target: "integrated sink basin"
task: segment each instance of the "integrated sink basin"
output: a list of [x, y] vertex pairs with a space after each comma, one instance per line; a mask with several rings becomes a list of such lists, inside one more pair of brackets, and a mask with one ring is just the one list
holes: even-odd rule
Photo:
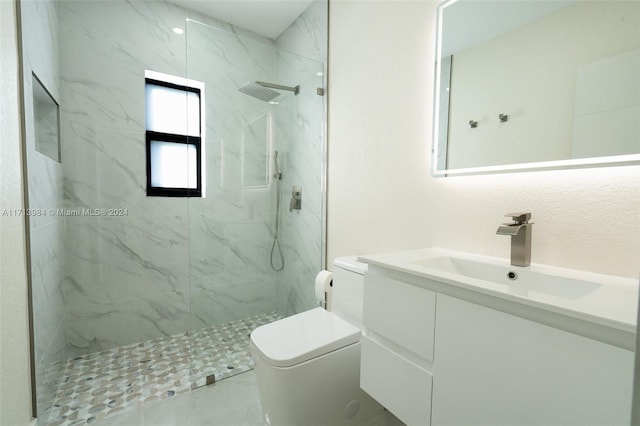
[[434, 269], [450, 274], [457, 274], [472, 278], [509, 286], [509, 292], [526, 296], [528, 292], [535, 292], [568, 299], [574, 299], [582, 297], [600, 288], [602, 284], [564, 277], [531, 270], [527, 268], [514, 267], [509, 265], [499, 265], [486, 262], [479, 262], [467, 259], [447, 256], [437, 257], [411, 261], [418, 266]]
[[623, 347], [635, 347], [639, 284], [638, 279], [596, 273], [534, 263], [526, 267], [512, 266], [508, 258], [500, 258], [440, 248], [429, 248], [415, 250], [359, 256], [359, 260], [368, 264], [371, 272], [389, 276], [435, 292], [466, 300], [492, 308]]

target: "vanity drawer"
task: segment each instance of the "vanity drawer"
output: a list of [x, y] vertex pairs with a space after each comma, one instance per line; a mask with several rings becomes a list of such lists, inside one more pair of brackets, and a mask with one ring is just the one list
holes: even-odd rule
[[409, 426], [430, 424], [431, 408], [432, 376], [426, 371], [381, 345], [363, 336], [361, 342], [361, 365], [360, 382], [361, 388], [401, 420]]
[[433, 349], [434, 339], [436, 294], [428, 290], [421, 288], [381, 275], [373, 273], [365, 274], [363, 320], [365, 328], [397, 344], [424, 359], [433, 362]]

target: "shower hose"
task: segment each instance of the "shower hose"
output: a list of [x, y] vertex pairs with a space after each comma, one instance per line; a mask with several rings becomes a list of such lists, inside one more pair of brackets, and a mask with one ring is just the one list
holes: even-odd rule
[[[277, 272], [282, 271], [285, 266], [285, 262], [279, 240], [280, 195], [280, 186], [281, 174], [279, 170], [277, 159], [278, 153], [279, 152], [275, 151], [274, 159], [275, 163], [276, 172], [274, 176], [276, 179], [276, 206], [275, 229], [274, 238], [270, 254], [270, 264], [273, 270]], [[278, 268], [275, 264], [274, 259], [274, 253], [277, 246], [280, 259], [280, 265]]]

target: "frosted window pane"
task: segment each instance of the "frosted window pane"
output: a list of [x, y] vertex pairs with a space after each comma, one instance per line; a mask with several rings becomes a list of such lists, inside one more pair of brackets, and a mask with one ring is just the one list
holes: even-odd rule
[[158, 132], [194, 136], [200, 136], [200, 123], [199, 96], [197, 93], [151, 84], [146, 84], [147, 124], [147, 130]]
[[150, 145], [151, 153], [151, 184], [153, 187], [176, 188], [184, 188], [197, 189], [197, 153], [195, 145], [160, 141], [151, 141]]

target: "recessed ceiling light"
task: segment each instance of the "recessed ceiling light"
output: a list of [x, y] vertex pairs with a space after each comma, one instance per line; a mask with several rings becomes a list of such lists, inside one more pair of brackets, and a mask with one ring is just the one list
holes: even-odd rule
[[178, 27], [174, 27], [173, 30], [174, 33], [180, 35], [181, 35], [185, 32], [184, 31], [183, 29]]

